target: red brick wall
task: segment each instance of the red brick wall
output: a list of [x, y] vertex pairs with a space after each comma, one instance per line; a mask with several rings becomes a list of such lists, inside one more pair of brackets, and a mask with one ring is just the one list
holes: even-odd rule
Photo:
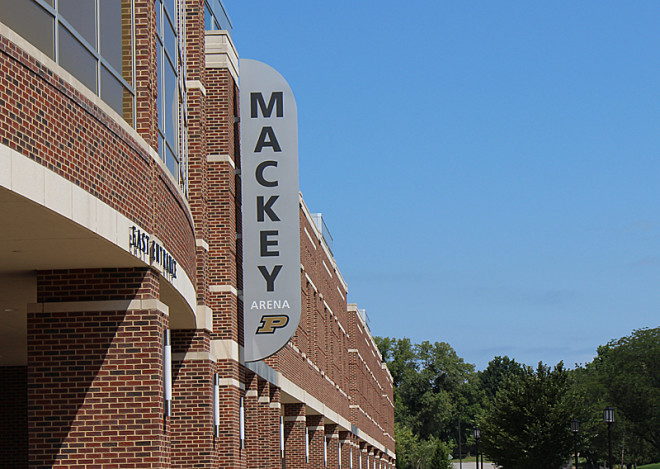
[[212, 388], [215, 365], [210, 358], [206, 359], [182, 360], [186, 353], [208, 353], [210, 349], [209, 333], [202, 330], [171, 330], [173, 353], [173, 391], [172, 416], [170, 420], [171, 460], [172, 468], [213, 467], [218, 462], [214, 449]]
[[[169, 464], [169, 439], [166, 431], [167, 421], [163, 417], [163, 335], [167, 325], [167, 317], [159, 310], [96, 310], [93, 303], [83, 310], [75, 305], [94, 297], [117, 300], [158, 298], [157, 274], [149, 269], [141, 269], [142, 282], [128, 285], [125, 289], [118, 289], [110, 274], [125, 274], [134, 279], [138, 269], [117, 270], [113, 272], [63, 271], [38, 273], [38, 304], [44, 306], [65, 302], [57, 312], [50, 312], [46, 309], [31, 309], [28, 313], [28, 402], [30, 465], [34, 467], [71, 467], [88, 465], [100, 468], [126, 467], [139, 461], [142, 468], [163, 467]], [[67, 284], [76, 294], [62, 295], [61, 284]], [[77, 289], [76, 284], [87, 287]]]
[[[5, 38], [0, 36], [0, 89], [3, 123], [0, 127], [0, 142], [76, 184], [158, 237], [172, 254], [191, 279], [195, 279], [195, 246], [192, 219], [185, 202], [162, 168], [139, 142], [116, 121], [49, 69]], [[138, 0], [136, 4], [136, 62], [137, 132], [156, 149], [155, 129], [156, 121], [155, 51], [153, 41], [153, 31], [155, 20], [152, 1]]]

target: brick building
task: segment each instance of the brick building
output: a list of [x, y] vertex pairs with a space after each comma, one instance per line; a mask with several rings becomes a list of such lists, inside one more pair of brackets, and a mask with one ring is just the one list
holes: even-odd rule
[[243, 362], [242, 302], [238, 55], [231, 38], [231, 25], [219, 0], [0, 0], [0, 413], [0, 468], [139, 468], [393, 468], [395, 463], [392, 380], [371, 337], [364, 313], [346, 301], [348, 288], [338, 269], [321, 217], [311, 213], [299, 196], [302, 318], [291, 342], [265, 361]]

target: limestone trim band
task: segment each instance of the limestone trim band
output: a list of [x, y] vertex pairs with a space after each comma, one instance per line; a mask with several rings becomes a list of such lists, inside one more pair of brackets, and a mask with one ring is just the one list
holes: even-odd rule
[[171, 358], [175, 361], [179, 362], [202, 361], [207, 361], [215, 363], [216, 359], [212, 356], [210, 352], [185, 352], [183, 353], [173, 353]]
[[212, 163], [228, 163], [232, 168], [236, 168], [235, 163], [233, 159], [230, 155], [226, 154], [210, 154], [208, 155], [207, 156], [207, 162]]
[[200, 80], [186, 80], [186, 88], [189, 90], [195, 89], [200, 91], [204, 97], [208, 94], [206, 89]]
[[239, 293], [235, 286], [229, 285], [210, 285], [208, 290], [212, 293], [231, 293], [235, 296], [238, 297]]
[[201, 248], [208, 252], [210, 249], [208, 242], [206, 240], [198, 238], [197, 240], [196, 238], [196, 246]]
[[166, 316], [170, 315], [168, 306], [157, 299], [142, 299], [140, 300], [115, 300], [93, 301], [63, 302], [29, 303], [27, 309], [29, 313], [49, 313], [72, 312], [81, 312], [96, 311], [100, 312], [113, 311], [146, 310], [157, 310]]
[[[132, 226], [147, 231], [107, 204], [65, 178], [7, 146], [0, 144], [0, 186], [24, 197], [41, 206], [45, 207], [93, 233], [132, 255], [145, 265], [159, 269], [159, 265], [150, 261], [147, 256], [137, 256], [131, 249], [129, 236]], [[194, 285], [183, 268], [178, 270], [176, 279], [166, 275], [162, 275], [181, 296], [192, 312], [196, 310], [196, 294]]]

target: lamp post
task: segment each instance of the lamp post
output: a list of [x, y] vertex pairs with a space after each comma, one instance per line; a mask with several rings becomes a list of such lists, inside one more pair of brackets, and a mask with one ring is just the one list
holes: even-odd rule
[[478, 427], [474, 427], [474, 436], [476, 444], [476, 462], [475, 467], [478, 467], [479, 461], [479, 447], [480, 431]]
[[459, 452], [459, 469], [462, 469], [462, 446], [461, 425], [461, 415], [459, 411], [458, 418], [458, 432]]
[[573, 432], [574, 436], [574, 442], [575, 464], [575, 469], [578, 469], [578, 452], [577, 439], [577, 435], [579, 431], [579, 420], [575, 419], [572, 419], [571, 424], [571, 431]]
[[604, 409], [604, 420], [608, 426], [608, 436], [609, 458], [609, 469], [613, 468], [612, 434], [611, 427], [615, 420], [614, 415], [614, 408], [609, 406]]

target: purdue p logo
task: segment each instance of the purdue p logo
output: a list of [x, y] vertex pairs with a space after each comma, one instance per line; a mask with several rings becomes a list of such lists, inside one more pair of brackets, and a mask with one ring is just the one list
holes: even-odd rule
[[289, 321], [289, 317], [285, 315], [264, 315], [261, 319], [260, 326], [256, 329], [256, 334], [273, 334], [277, 329], [285, 327]]

